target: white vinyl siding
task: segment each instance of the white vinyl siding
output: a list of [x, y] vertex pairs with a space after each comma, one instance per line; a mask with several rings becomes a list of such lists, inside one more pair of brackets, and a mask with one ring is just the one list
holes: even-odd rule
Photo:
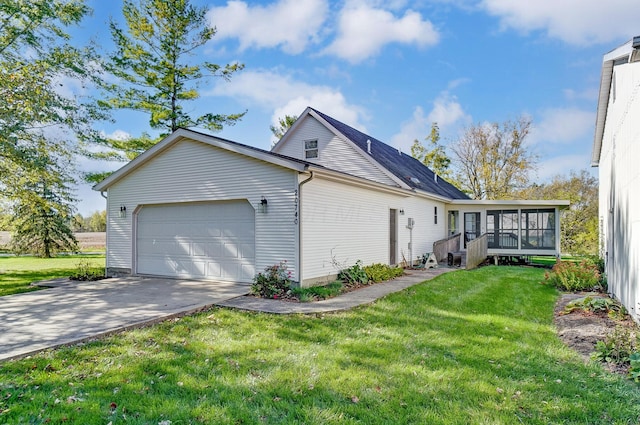
[[609, 102], [599, 165], [599, 178], [600, 192], [599, 201], [601, 228], [602, 253], [605, 258], [609, 292], [622, 302], [636, 320], [640, 320], [640, 313], [638, 309], [640, 301], [640, 217], [640, 197], [637, 192], [640, 185], [640, 169], [637, 165], [640, 160], [640, 123], [636, 117], [640, 117], [640, 62], [615, 65], [615, 100], [612, 92]]
[[[171, 204], [185, 202], [245, 200], [256, 210], [255, 215], [256, 252], [255, 269], [260, 272], [267, 266], [287, 260], [293, 272], [297, 267], [297, 226], [295, 222], [297, 179], [297, 172], [202, 143], [190, 140], [182, 140], [114, 184], [108, 190], [108, 245], [107, 267], [128, 269], [132, 267], [133, 251], [133, 227], [134, 211], [141, 205]], [[262, 196], [268, 200], [267, 213], [257, 212]], [[120, 205], [126, 206], [127, 218], [119, 218]]]
[[[274, 151], [283, 155], [308, 161], [335, 170], [380, 183], [396, 186], [398, 185], [378, 167], [365, 157], [349, 142], [344, 141], [333, 133], [312, 116], [305, 116], [303, 120], [281, 145], [278, 145]], [[318, 147], [318, 158], [305, 158], [305, 142], [317, 139]]]
[[407, 219], [414, 218], [412, 258], [415, 260], [421, 254], [432, 251], [433, 242], [443, 238], [445, 233], [444, 224], [433, 225], [433, 210], [437, 206], [444, 211], [444, 204], [419, 198], [401, 196], [336, 182], [319, 179], [314, 179], [302, 187], [301, 206], [303, 250], [302, 256], [303, 268], [302, 275], [305, 285], [312, 280], [320, 280], [336, 274], [341, 266], [352, 266], [359, 259], [365, 265], [376, 263], [389, 264], [389, 209], [404, 210], [404, 215], [397, 215], [397, 233], [398, 237], [396, 259], [400, 262], [404, 259], [410, 261], [408, 244], [410, 231], [407, 227]]

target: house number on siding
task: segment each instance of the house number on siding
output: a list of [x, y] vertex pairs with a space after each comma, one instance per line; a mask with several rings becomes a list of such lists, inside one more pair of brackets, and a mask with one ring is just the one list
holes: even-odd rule
[[294, 193], [294, 224], [298, 224], [298, 190], [295, 190]]

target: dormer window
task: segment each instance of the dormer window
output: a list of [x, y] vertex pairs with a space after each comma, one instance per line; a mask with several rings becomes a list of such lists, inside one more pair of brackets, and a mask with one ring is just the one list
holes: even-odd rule
[[318, 141], [316, 140], [308, 140], [304, 141], [304, 147], [305, 159], [314, 159], [318, 158]]

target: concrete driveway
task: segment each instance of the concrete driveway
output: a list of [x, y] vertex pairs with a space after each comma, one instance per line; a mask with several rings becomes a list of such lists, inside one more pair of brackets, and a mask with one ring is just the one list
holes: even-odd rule
[[196, 311], [249, 292], [250, 284], [179, 280], [156, 278], [114, 278], [96, 282], [76, 283], [29, 293], [0, 297], [0, 361], [30, 354], [44, 349], [77, 342], [110, 333]]

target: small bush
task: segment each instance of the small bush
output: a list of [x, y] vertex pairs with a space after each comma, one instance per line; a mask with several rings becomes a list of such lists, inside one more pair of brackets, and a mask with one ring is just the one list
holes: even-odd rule
[[69, 278], [72, 280], [83, 281], [94, 281], [106, 278], [105, 277], [105, 270], [101, 267], [97, 267], [87, 260], [79, 262], [76, 266], [76, 270], [73, 272]]
[[358, 260], [352, 267], [345, 268], [340, 271], [338, 275], [338, 279], [348, 284], [367, 284], [369, 281], [367, 274], [363, 268], [361, 260]]
[[599, 361], [618, 364], [629, 364], [630, 356], [636, 351], [637, 341], [636, 336], [631, 332], [629, 328], [622, 326], [617, 326], [615, 330], [606, 337], [604, 341], [597, 341], [592, 358]]
[[376, 282], [380, 282], [385, 281], [401, 276], [405, 271], [400, 267], [393, 267], [385, 264], [378, 263], [363, 267], [367, 276], [369, 281]]
[[624, 319], [627, 314], [626, 308], [620, 304], [612, 298], [595, 296], [597, 297], [590, 296], [577, 299], [567, 304], [564, 309], [565, 313], [570, 313], [577, 310], [587, 311], [595, 313], [606, 313], [611, 319]]
[[291, 272], [287, 270], [287, 266], [286, 261], [282, 261], [278, 264], [264, 268], [264, 273], [258, 273], [253, 280], [254, 282], [251, 287], [251, 292], [256, 295], [266, 298], [282, 298], [290, 294], [291, 288]]
[[601, 276], [597, 266], [591, 261], [584, 260], [579, 263], [571, 262], [559, 262], [552, 268], [551, 272], [545, 273], [545, 282], [552, 285], [561, 290], [568, 291], [579, 291], [601, 289], [600, 284]]

